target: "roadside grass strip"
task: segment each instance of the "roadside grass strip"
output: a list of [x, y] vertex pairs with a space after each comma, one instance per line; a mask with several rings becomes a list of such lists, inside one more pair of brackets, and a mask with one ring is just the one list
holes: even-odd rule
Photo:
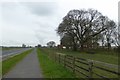
[[47, 53], [42, 50], [38, 48], [37, 51], [40, 64], [41, 69], [42, 67], [42, 72], [45, 78], [75, 78], [75, 75], [70, 71], [66, 69], [60, 64], [57, 63], [48, 57]]
[[14, 56], [3, 61], [2, 62], [2, 75], [4, 75], [9, 71], [20, 61], [28, 54], [32, 52], [31, 51], [34, 49], [29, 49], [31, 50], [26, 50], [28, 51], [23, 52], [20, 54]]

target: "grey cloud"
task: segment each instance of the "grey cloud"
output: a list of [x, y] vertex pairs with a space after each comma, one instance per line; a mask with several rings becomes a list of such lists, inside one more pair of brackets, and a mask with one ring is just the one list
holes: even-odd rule
[[25, 3], [20, 3], [23, 5], [27, 7], [32, 13], [37, 15], [40, 16], [46, 16], [53, 15], [55, 11], [56, 9], [57, 11], [57, 6], [55, 2], [31, 2], [33, 3], [29, 2], [23, 2]]

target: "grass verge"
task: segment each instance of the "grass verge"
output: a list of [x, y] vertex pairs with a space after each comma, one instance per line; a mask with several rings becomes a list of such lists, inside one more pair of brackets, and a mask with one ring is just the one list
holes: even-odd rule
[[31, 49], [29, 50], [28, 50], [20, 54], [10, 58], [6, 60], [2, 61], [2, 75], [4, 75], [6, 73], [14, 66], [20, 61], [28, 54], [33, 50]]
[[44, 50], [37, 49], [38, 56], [41, 68], [42, 68], [44, 77], [47, 78], [75, 78], [75, 75], [71, 72], [63, 67], [62, 65], [57, 63], [49, 58], [46, 52], [42, 51]]

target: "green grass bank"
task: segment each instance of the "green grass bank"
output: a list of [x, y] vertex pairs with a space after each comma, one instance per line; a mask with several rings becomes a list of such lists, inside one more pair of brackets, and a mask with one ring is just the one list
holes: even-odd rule
[[41, 69], [42, 67], [43, 74], [45, 78], [75, 78], [75, 74], [74, 76], [73, 73], [66, 69], [60, 64], [56, 63], [56, 62], [49, 58], [47, 53], [41, 49], [38, 48], [37, 51], [40, 64]]

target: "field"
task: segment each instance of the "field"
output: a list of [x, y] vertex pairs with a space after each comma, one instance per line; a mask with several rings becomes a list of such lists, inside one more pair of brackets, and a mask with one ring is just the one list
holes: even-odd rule
[[85, 52], [74, 51], [68, 50], [63, 50], [53, 49], [47, 48], [49, 49], [45, 48], [43, 50], [47, 51], [52, 54], [53, 53], [60, 53], [67, 54], [78, 57], [88, 59], [100, 61], [112, 64], [118, 65], [118, 57], [117, 53], [108, 51], [109, 52], [105, 51], [99, 51], [94, 54], [90, 54]]
[[0, 49], [1, 50], [3, 51], [8, 50], [18, 49], [20, 48], [10, 47], [4, 47]]
[[[114, 66], [114, 65], [117, 66], [118, 64], [118, 56], [116, 55], [104, 53], [106, 54], [103, 54], [101, 51], [101, 55], [99, 50], [99, 53], [94, 54], [90, 54], [83, 52], [79, 52], [64, 50], [52, 49], [46, 48], [41, 49], [45, 52], [43, 53], [46, 54], [52, 59], [56, 61], [61, 64], [65, 65], [64, 62], [64, 56], [61, 55], [65, 54], [76, 57], [82, 58], [87, 60], [89, 59], [91, 60], [103, 62], [102, 66], [101, 63], [100, 64], [96, 64], [95, 62], [94, 66], [99, 66], [99, 67], [113, 71], [117, 71], [118, 73], [118, 67], [116, 68], [117, 67], [110, 68], [113, 66], [109, 66], [107, 65], [106, 67], [106, 64], [110, 64]], [[116, 78], [119, 76], [110, 72], [105, 71], [100, 69], [98, 69], [94, 67], [93, 69], [93, 73], [94, 72], [100, 75], [111, 78]], [[89, 75], [89, 67], [88, 65], [85, 65], [78, 62], [75, 62], [75, 66], [76, 65], [83, 67], [80, 69], [78, 69], [87, 75]], [[74, 69], [73, 70], [74, 66], [72, 56], [71, 58], [69, 57], [65, 59], [67, 59], [67, 64], [69, 64], [69, 69], [72, 73]], [[99, 78], [100, 76], [99, 77], [95, 75], [92, 76], [95, 78]], [[85, 78], [85, 77], [80, 75], [79, 77]], [[84, 63], [88, 63], [89, 62], [83, 61]], [[85, 69], [88, 70], [87, 72], [83, 69]], [[54, 54], [58, 53], [57, 54], [57, 55]], [[116, 54], [115, 52], [114, 54]], [[71, 69], [70, 67], [71, 65]]]

